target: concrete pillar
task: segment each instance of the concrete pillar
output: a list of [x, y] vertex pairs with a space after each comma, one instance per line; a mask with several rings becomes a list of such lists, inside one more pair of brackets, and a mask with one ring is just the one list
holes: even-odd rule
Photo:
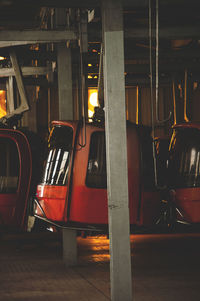
[[129, 204], [128, 193], [127, 151], [126, 136], [125, 89], [124, 68], [123, 29], [123, 16], [120, 1], [112, 0], [102, 0], [102, 20], [103, 30], [104, 52], [104, 89], [105, 111], [106, 139], [107, 171], [108, 203], [109, 227], [110, 249], [110, 267], [111, 289], [111, 301], [132, 301], [132, 286], [131, 263], [130, 240]]

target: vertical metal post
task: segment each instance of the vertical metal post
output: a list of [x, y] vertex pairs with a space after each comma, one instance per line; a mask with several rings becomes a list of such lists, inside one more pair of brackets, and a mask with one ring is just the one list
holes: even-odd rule
[[124, 61], [124, 55], [123, 40], [124, 36], [123, 29], [123, 14], [121, 6], [121, 1], [117, 0], [102, 0], [102, 19], [103, 29], [104, 51], [104, 87], [106, 127], [106, 144], [107, 166], [108, 205], [109, 221], [110, 256], [111, 297], [112, 301], [128, 301], [132, 300], [132, 285], [131, 264], [130, 241], [129, 203], [128, 194], [127, 150], [126, 129], [125, 96]]
[[62, 231], [63, 241], [63, 259], [66, 266], [73, 266], [77, 265], [77, 249], [76, 230], [67, 229], [63, 229]]
[[[58, 85], [59, 107], [59, 120], [73, 120], [73, 106], [72, 83], [71, 49], [67, 48], [66, 43], [60, 43], [57, 47], [57, 53], [58, 75]], [[77, 264], [77, 245], [76, 234], [77, 234], [76, 230], [66, 229], [62, 229], [63, 253], [63, 259], [66, 266], [72, 266]], [[62, 28], [66, 26], [66, 10], [58, 7], [55, 11], [56, 15], [56, 27]]]
[[58, 74], [58, 85], [59, 107], [59, 119], [62, 120], [73, 120], [73, 107], [72, 86], [72, 78], [71, 57], [71, 49], [67, 48], [66, 44], [61, 42], [58, 46], [57, 50]]
[[15, 113], [21, 113], [26, 111], [29, 110], [28, 100], [27, 99], [26, 92], [24, 86], [23, 80], [20, 67], [18, 63], [17, 57], [14, 51], [12, 49], [10, 52], [10, 57], [11, 61], [14, 71], [17, 84], [17, 85], [19, 92], [21, 100], [20, 106], [15, 110]]
[[6, 81], [7, 97], [7, 111], [8, 113], [12, 113], [13, 112], [15, 108], [14, 101], [14, 93], [13, 80], [13, 76], [9, 76], [8, 80]]
[[[72, 84], [72, 74], [71, 49], [67, 48], [67, 44], [65, 43], [59, 43], [57, 46], [57, 54], [58, 76], [58, 86], [59, 108], [59, 119], [62, 120], [73, 120], [73, 107]], [[66, 10], [62, 8], [58, 8], [55, 10], [56, 28], [65, 28], [67, 25], [66, 14]]]

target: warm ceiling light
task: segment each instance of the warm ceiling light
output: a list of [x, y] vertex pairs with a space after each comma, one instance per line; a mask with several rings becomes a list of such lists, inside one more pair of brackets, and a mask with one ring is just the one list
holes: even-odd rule
[[0, 56], [0, 60], [5, 60], [6, 58], [2, 56]]

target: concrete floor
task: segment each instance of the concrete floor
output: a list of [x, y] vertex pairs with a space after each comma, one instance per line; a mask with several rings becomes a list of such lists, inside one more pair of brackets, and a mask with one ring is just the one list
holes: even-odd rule
[[[2, 235], [0, 242], [0, 300], [5, 301], [31, 301], [35, 300], [50, 301], [62, 301], [60, 300], [71, 301], [99, 301], [110, 300], [109, 259], [109, 250], [108, 239], [105, 237], [78, 238], [78, 266], [73, 268], [66, 268], [62, 260], [62, 244], [59, 236], [49, 233], [26, 233], [28, 234]], [[133, 286], [133, 300], [136, 301], [182, 301], [186, 300], [195, 301], [200, 300], [200, 233], [194, 234], [155, 234], [135, 235], [131, 236], [132, 258]]]

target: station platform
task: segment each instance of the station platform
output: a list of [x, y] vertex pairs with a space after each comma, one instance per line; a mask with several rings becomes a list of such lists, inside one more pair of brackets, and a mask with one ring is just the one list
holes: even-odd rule
[[[67, 268], [63, 262], [62, 253], [62, 240], [59, 234], [40, 232], [42, 233], [1, 234], [0, 241], [0, 301], [99, 301], [110, 300], [109, 247], [109, 241], [106, 236], [95, 236], [84, 238], [78, 237], [78, 266], [71, 268]], [[132, 262], [133, 288], [133, 301], [182, 301], [186, 300], [195, 301], [200, 300], [200, 233], [181, 234], [140, 234], [131, 236]]]

